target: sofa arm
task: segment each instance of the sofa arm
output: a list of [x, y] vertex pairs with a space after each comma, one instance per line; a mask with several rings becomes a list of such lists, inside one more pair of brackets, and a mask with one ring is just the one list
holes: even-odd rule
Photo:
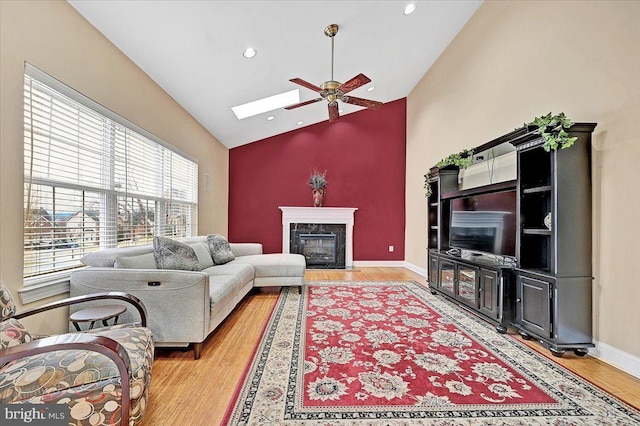
[[258, 255], [263, 253], [262, 244], [258, 243], [230, 243], [231, 249], [235, 257], [247, 256], [248, 255]]
[[[210, 308], [209, 275], [199, 271], [190, 271], [143, 269], [117, 269], [106, 267], [89, 267], [72, 272], [70, 279], [70, 292], [72, 297], [106, 291], [123, 291], [139, 298], [147, 309], [147, 327], [151, 329], [155, 343], [185, 343], [202, 342], [209, 332]], [[123, 322], [134, 322], [139, 320], [128, 311], [120, 317]], [[80, 308], [72, 307], [71, 313]], [[101, 302], [88, 302], [96, 304]]]

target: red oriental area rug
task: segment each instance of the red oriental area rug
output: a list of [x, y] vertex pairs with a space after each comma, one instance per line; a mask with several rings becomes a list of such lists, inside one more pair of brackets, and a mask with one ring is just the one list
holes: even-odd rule
[[223, 424], [244, 425], [489, 425], [587, 425], [602, 424], [631, 425], [640, 424], [640, 412], [618, 400], [507, 335], [499, 335], [492, 326], [429, 292], [424, 286], [409, 282], [310, 282], [299, 295], [295, 288], [284, 288], [246, 375], [238, 389]]

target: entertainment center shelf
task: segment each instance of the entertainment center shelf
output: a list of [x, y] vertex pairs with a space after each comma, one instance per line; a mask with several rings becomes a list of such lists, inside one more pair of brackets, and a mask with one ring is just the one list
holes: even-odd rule
[[[553, 355], [560, 356], [568, 349], [582, 356], [592, 347], [591, 324], [591, 137], [596, 123], [575, 123], [569, 130], [569, 134], [578, 138], [571, 148], [547, 151], [543, 149], [543, 139], [530, 128], [522, 127], [474, 149], [474, 160], [493, 157], [482, 153], [503, 146], [500, 152], [511, 151], [516, 179], [459, 190], [458, 169], [451, 166], [431, 169], [428, 178], [432, 191], [427, 201], [428, 213], [428, 280], [432, 293], [442, 295], [488, 320], [503, 334], [511, 325], [526, 339], [535, 338], [548, 348]], [[486, 166], [489, 182], [493, 175], [491, 162], [477, 166], [475, 172]]]
[[552, 231], [545, 229], [524, 228], [522, 228], [522, 233], [526, 235], [545, 235], [550, 236]]
[[522, 192], [523, 192], [523, 195], [533, 194], [538, 193], [551, 192], [551, 188], [550, 184], [545, 186], [529, 188], [524, 188]]

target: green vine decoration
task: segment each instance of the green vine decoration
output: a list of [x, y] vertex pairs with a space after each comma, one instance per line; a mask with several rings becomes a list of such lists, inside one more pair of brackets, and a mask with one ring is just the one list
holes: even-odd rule
[[448, 156], [439, 161], [436, 165], [438, 168], [442, 168], [451, 165], [457, 166], [461, 169], [466, 169], [471, 165], [472, 161], [473, 150], [467, 150], [467, 149], [457, 153], [455, 153]]
[[[468, 168], [472, 163], [473, 149], [466, 149], [460, 152], [452, 154], [442, 159], [436, 163], [436, 167], [441, 168], [452, 165], [464, 169]], [[424, 183], [423, 187], [425, 190], [425, 197], [429, 198], [432, 194], [432, 189], [429, 180], [429, 175], [425, 173], [424, 178]]]
[[541, 135], [544, 140], [543, 148], [548, 152], [552, 149], [556, 151], [559, 147], [562, 149], [568, 148], [573, 145], [577, 138], [578, 137], [570, 137], [567, 131], [574, 123], [563, 113], [553, 116], [551, 112], [546, 115], [534, 118], [533, 122], [525, 124], [528, 126], [537, 126], [537, 128], [534, 132]]
[[426, 174], [424, 176], [424, 184], [423, 188], [425, 189], [425, 197], [429, 198], [432, 194], [432, 188], [429, 181], [429, 176], [430, 175]]

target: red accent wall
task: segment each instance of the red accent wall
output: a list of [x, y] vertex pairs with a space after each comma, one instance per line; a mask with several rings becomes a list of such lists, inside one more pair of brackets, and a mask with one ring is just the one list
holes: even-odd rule
[[[312, 193], [306, 182], [313, 170], [326, 171], [327, 184], [323, 207], [356, 207], [354, 227], [354, 261], [404, 261], [406, 118], [406, 98], [384, 104], [379, 110], [364, 110], [344, 116], [334, 123], [324, 122], [231, 149], [229, 155], [229, 240], [233, 242], [261, 242], [265, 253], [282, 252], [282, 216], [278, 206], [313, 206]], [[389, 245], [394, 245], [394, 252], [389, 252]]]

